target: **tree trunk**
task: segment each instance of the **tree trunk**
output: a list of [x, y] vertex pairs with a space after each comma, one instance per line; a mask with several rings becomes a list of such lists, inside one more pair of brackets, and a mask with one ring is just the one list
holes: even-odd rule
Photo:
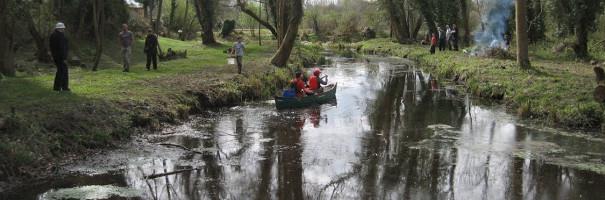
[[11, 23], [12, 17], [11, 13], [8, 9], [12, 8], [9, 6], [12, 2], [12, 0], [0, 0], [0, 27], [3, 27], [0, 30], [0, 74], [8, 76], [15, 76], [14, 60], [13, 53], [13, 34], [12, 32], [14, 23]]
[[176, 11], [177, 5], [177, 0], [171, 0], [171, 7], [169, 17], [169, 27], [172, 29], [176, 28], [175, 27], [174, 23], [174, 19]]
[[194, 4], [198, 20], [202, 28], [202, 43], [205, 45], [215, 44], [217, 43], [215, 39], [213, 30], [214, 26], [215, 15], [214, 11], [215, 7], [215, 0], [194, 0]]
[[415, 0], [415, 2], [419, 9], [426, 23], [430, 33], [436, 33], [437, 31], [437, 27], [436, 27], [434, 15], [431, 7], [430, 2], [429, 2], [425, 0]]
[[418, 34], [421, 28], [422, 28], [422, 24], [423, 20], [422, 17], [418, 17], [418, 19], [417, 20], [411, 36], [414, 40], [415, 39], [418, 37]]
[[290, 55], [295, 42], [298, 31], [303, 15], [303, 11], [302, 0], [276, 0], [276, 15], [278, 38], [279, 48], [271, 60], [272, 64], [279, 67], [285, 67]]
[[149, 16], [150, 27], [151, 25], [154, 30], [155, 28], [154, 18], [153, 15], [153, 11], [155, 8], [155, 1], [157, 0], [148, 0], [149, 4], [149, 13], [148, 18]]
[[517, 45], [517, 62], [521, 68], [526, 69], [530, 67], [530, 63], [528, 53], [528, 43], [527, 22], [526, 18], [527, 14], [527, 0], [516, 0], [516, 23]]
[[410, 32], [411, 32], [409, 19], [407, 16], [407, 12], [405, 6], [405, 4], [397, 2], [397, 3], [392, 0], [385, 0], [385, 5], [388, 13], [391, 26], [391, 34], [396, 38], [399, 43], [405, 43], [409, 42], [411, 37]]
[[80, 38], [78, 39], [84, 38], [85, 25], [87, 13], [89, 12], [89, 1], [80, 1], [79, 4], [78, 14], [79, 20], [78, 26], [76, 31], [75, 32], [75, 37]]
[[588, 27], [583, 23], [578, 23], [576, 26], [576, 44], [574, 44], [574, 50], [576, 57], [581, 58], [587, 58], [588, 56], [588, 44], [587, 46], [588, 40]]
[[94, 58], [94, 62], [92, 70], [97, 71], [100, 60], [103, 50], [103, 32], [104, 10], [103, 0], [94, 0], [92, 4], [93, 8], [93, 25], [95, 34], [96, 42], [96, 52]]
[[155, 32], [158, 33], [159, 33], [161, 25], [162, 6], [163, 0], [158, 0], [158, 8], [155, 26]]
[[[45, 37], [43, 37], [37, 29], [35, 24], [34, 19], [30, 12], [30, 7], [28, 6], [22, 6], [20, 12], [23, 14], [26, 25], [29, 32], [33, 39], [36, 46], [36, 56], [38, 61], [44, 63], [49, 63], [51, 62], [51, 58], [48, 52], [49, 52]], [[24, 2], [17, 2], [21, 4], [27, 4]]]
[[464, 30], [463, 40], [463, 44], [468, 45], [470, 44], [471, 36], [471, 30], [469, 19], [470, 21], [470, 15], [469, 17], [470, 12], [467, 0], [459, 0], [460, 2], [460, 10], [462, 17], [462, 27]]

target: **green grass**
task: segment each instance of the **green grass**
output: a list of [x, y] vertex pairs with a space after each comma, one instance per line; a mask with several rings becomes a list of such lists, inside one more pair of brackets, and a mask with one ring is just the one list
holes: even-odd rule
[[353, 44], [348, 46], [359, 50], [364, 53], [370, 53], [390, 55], [410, 58], [418, 61], [443, 80], [450, 80], [457, 76], [465, 79], [465, 85], [468, 91], [478, 96], [499, 100], [508, 105], [513, 110], [517, 111], [520, 116], [537, 119], [539, 121], [566, 128], [598, 129], [603, 121], [603, 107], [592, 99], [592, 93], [596, 84], [592, 70], [592, 66], [583, 62], [579, 62], [572, 58], [571, 52], [565, 52], [561, 55], [554, 54], [544, 45], [538, 45], [532, 46], [531, 58], [532, 66], [531, 70], [523, 70], [519, 68], [514, 60], [506, 60], [486, 58], [472, 57], [460, 52], [447, 51], [443, 53], [437, 52], [434, 56], [429, 53], [428, 46], [410, 45], [403, 45], [392, 42], [388, 39], [377, 39]]
[[[247, 41], [246, 55], [244, 59], [244, 75], [237, 75], [235, 66], [227, 65], [225, 50], [231, 46], [232, 42], [223, 42], [219, 45], [211, 46], [203, 46], [197, 41], [180, 41], [161, 37], [160, 44], [164, 51], [169, 48], [188, 51], [188, 58], [159, 63], [159, 71], [146, 71], [141, 40], [137, 41], [133, 49], [131, 73], [122, 73], [119, 50], [116, 43], [107, 42], [98, 72], [70, 66], [70, 83], [71, 93], [56, 92], [52, 91], [54, 72], [49, 69], [29, 69], [41, 73], [33, 75], [25, 72], [18, 73], [17, 77], [0, 79], [0, 156], [0, 180], [12, 176], [21, 176], [27, 171], [24, 166], [31, 168], [42, 167], [70, 154], [80, 154], [88, 149], [106, 147], [127, 138], [141, 128], [154, 130], [160, 128], [162, 123], [172, 123], [185, 118], [190, 112], [214, 106], [235, 105], [241, 101], [271, 97], [276, 91], [282, 88], [291, 76], [291, 68], [274, 68], [268, 63], [275, 49], [275, 41], [264, 41], [261, 47], [254, 41]], [[82, 44], [76, 53], [86, 61], [90, 60], [92, 52], [90, 44]]]

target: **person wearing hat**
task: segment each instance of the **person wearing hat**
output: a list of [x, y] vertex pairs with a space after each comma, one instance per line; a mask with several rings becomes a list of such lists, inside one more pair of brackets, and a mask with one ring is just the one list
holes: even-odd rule
[[130, 66], [131, 47], [134, 41], [134, 36], [132, 32], [128, 30], [128, 26], [127, 24], [123, 24], [122, 26], [122, 30], [119, 34], [119, 39], [121, 47], [122, 47], [121, 52], [123, 59], [123, 72], [129, 72]]
[[157, 71], [157, 56], [159, 44], [158, 41], [158, 37], [155, 35], [151, 29], [149, 29], [145, 41], [144, 53], [146, 54], [147, 60], [146, 64], [146, 68], [149, 72], [151, 65], [152, 62], [153, 64], [153, 69]]
[[68, 84], [68, 68], [65, 62], [67, 58], [68, 54], [68, 41], [64, 34], [66, 26], [60, 22], [55, 25], [55, 30], [51, 35], [49, 39], [50, 47], [51, 54], [55, 63], [57, 70], [54, 82], [53, 90], [58, 91], [62, 91], [69, 92], [70, 90]]
[[237, 41], [234, 45], [231, 53], [236, 56], [236, 58], [238, 69], [238, 73], [240, 74], [242, 73], [243, 59], [244, 54], [245, 46], [242, 42], [242, 38], [238, 36]]
[[313, 74], [309, 79], [309, 90], [314, 92], [315, 93], [320, 93], [322, 92], [321, 87], [323, 85], [327, 85], [327, 76], [323, 77], [324, 78], [320, 77], [321, 73], [321, 70], [317, 67], [313, 69]]

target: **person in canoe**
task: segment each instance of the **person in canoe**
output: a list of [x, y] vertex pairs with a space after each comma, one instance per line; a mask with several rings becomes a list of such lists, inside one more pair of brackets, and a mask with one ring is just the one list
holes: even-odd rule
[[326, 85], [328, 84], [327, 75], [323, 77], [320, 77], [321, 73], [321, 70], [318, 68], [314, 68], [313, 71], [313, 75], [309, 78], [308, 89], [310, 92], [315, 93], [319, 93], [323, 92], [323, 90], [322, 85]]
[[296, 92], [296, 96], [299, 97], [303, 97], [307, 95], [311, 95], [314, 94], [313, 91], [308, 88], [304, 79], [302, 71], [296, 71], [295, 75], [295, 79], [292, 80], [292, 82], [295, 86]]

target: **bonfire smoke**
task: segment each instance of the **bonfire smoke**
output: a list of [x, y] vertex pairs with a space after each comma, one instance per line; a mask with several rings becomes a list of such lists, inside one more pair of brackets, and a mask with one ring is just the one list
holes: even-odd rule
[[473, 54], [480, 54], [484, 51], [494, 48], [506, 48], [504, 37], [508, 26], [507, 21], [511, 14], [511, 10], [513, 7], [513, 0], [479, 0], [482, 4], [483, 8], [482, 24], [474, 34], [475, 46], [473, 50]]

